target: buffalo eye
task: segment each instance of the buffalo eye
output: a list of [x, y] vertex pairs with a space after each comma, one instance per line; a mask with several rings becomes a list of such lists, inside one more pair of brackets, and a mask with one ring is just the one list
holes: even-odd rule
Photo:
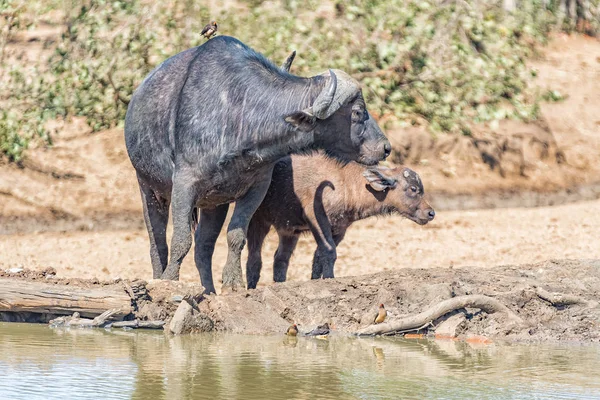
[[363, 119], [363, 111], [360, 109], [353, 109], [352, 112], [352, 122], [361, 122]]
[[413, 186], [411, 186], [410, 189], [413, 193], [417, 193], [418, 191], [417, 187]]

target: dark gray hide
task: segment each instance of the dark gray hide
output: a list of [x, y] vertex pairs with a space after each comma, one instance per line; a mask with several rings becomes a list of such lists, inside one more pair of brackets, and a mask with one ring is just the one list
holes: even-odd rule
[[[366, 110], [362, 94], [356, 81], [340, 70], [309, 78], [297, 77], [282, 70], [236, 39], [220, 35], [198, 47], [187, 50], [165, 61], [147, 76], [135, 92], [129, 105], [125, 123], [125, 137], [127, 150], [138, 177], [150, 243], [150, 251], [154, 278], [178, 279], [180, 264], [192, 245], [191, 231], [195, 231], [195, 262], [207, 292], [214, 292], [211, 261], [215, 242], [224, 222], [230, 202], [237, 202], [228, 230], [228, 259], [223, 271], [223, 288], [235, 290], [244, 286], [240, 261], [249, 221], [268, 189], [274, 164], [278, 159], [289, 154], [324, 149], [328, 155], [343, 161], [355, 160], [365, 164], [375, 164], [389, 154], [390, 144]], [[169, 254], [165, 238], [170, 205], [172, 209], [174, 231]], [[199, 227], [194, 217], [195, 207], [200, 209]]]

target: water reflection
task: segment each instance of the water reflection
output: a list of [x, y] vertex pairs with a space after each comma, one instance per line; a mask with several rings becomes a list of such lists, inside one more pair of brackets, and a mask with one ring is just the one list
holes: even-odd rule
[[312, 398], [341, 399], [438, 398], [580, 398], [600, 397], [600, 345], [541, 346], [509, 345], [474, 345], [462, 342], [371, 338], [365, 339], [332, 337], [327, 340], [301, 337], [271, 336], [205, 335], [174, 337], [157, 332], [86, 330], [53, 330], [41, 325], [0, 324], [0, 398], [21, 399], [73, 398], [144, 399], [304, 399]]

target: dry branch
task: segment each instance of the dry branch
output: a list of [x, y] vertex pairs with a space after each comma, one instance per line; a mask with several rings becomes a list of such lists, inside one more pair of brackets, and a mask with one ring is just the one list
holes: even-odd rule
[[506, 314], [510, 322], [520, 324], [524, 321], [496, 299], [483, 295], [467, 295], [456, 297], [443, 301], [423, 312], [416, 315], [385, 323], [369, 326], [360, 330], [357, 335], [369, 335], [384, 334], [392, 332], [405, 331], [421, 327], [439, 318], [452, 311], [467, 307], [478, 308], [490, 314], [498, 312]]
[[550, 303], [554, 306], [572, 305], [577, 304], [581, 304], [588, 305], [589, 302], [581, 297], [575, 295], [571, 295], [559, 293], [552, 293], [545, 290], [539, 287], [535, 287], [535, 292], [538, 297]]
[[162, 320], [150, 321], [141, 321], [137, 319], [130, 321], [119, 321], [108, 325], [107, 327], [116, 328], [122, 328], [143, 329], [162, 329], [166, 322]]
[[106, 87], [111, 86], [114, 91], [116, 99], [120, 100], [123, 104], [128, 105], [130, 100], [121, 94], [122, 87], [115, 84], [112, 76], [112, 72], [117, 59], [113, 58], [108, 67], [107, 70], [106, 78], [98, 77], [100, 83]]
[[112, 315], [119, 320], [132, 312], [131, 299], [123, 289], [112, 287], [97, 287], [87, 288], [40, 282], [23, 281], [9, 278], [0, 278], [0, 311], [15, 312], [26, 312], [70, 315], [76, 312], [85, 317], [95, 317], [102, 314], [107, 310], [116, 310]]
[[98, 316], [93, 319], [84, 318], [80, 318], [80, 314], [76, 312], [71, 316], [61, 317], [54, 319], [49, 322], [50, 326], [55, 327], [61, 326], [66, 327], [101, 327], [105, 325], [109, 319], [120, 312], [120, 309], [112, 309], [104, 312]]

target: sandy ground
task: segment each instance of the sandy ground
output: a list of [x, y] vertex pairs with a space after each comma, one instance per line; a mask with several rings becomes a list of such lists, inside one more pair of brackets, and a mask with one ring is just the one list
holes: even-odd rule
[[[345, 240], [339, 247], [335, 276], [350, 276], [408, 267], [487, 266], [502, 264], [522, 264], [557, 258], [600, 258], [600, 246], [597, 235], [600, 224], [600, 200], [553, 207], [458, 211], [439, 212], [432, 224], [421, 227], [400, 217], [376, 218], [359, 222], [349, 230]], [[0, 241], [0, 268], [26, 267], [31, 268], [54, 267], [60, 276], [107, 279], [116, 277], [150, 279], [151, 273], [146, 232], [144, 228], [132, 230], [71, 231], [15, 234], [2, 237]], [[310, 278], [312, 256], [315, 246], [311, 236], [303, 236], [291, 261], [288, 278], [292, 280], [306, 280]], [[272, 284], [272, 257], [277, 245], [277, 236], [271, 232], [263, 251], [265, 264], [260, 284]], [[220, 278], [226, 255], [226, 243], [222, 234], [215, 252], [215, 277]], [[183, 262], [181, 279], [189, 281], [199, 279], [192, 257], [188, 256]]]
[[[600, 258], [600, 243], [597, 238], [600, 226], [600, 191], [588, 190], [588, 196], [568, 198], [580, 186], [600, 184], [600, 142], [598, 108], [600, 97], [600, 42], [588, 38], [558, 36], [533, 65], [539, 72], [538, 85], [559, 90], [569, 98], [562, 102], [543, 105], [542, 109], [556, 146], [565, 151], [567, 162], [559, 165], [551, 159], [529, 159], [526, 176], [510, 173], [504, 178], [479, 160], [461, 157], [461, 152], [440, 153], [433, 149], [411, 150], [406, 163], [420, 173], [438, 211], [436, 219], [424, 228], [397, 217], [362, 221], [351, 228], [338, 251], [337, 276], [350, 276], [402, 268], [465, 266], [481, 267], [502, 264], [521, 264], [556, 258]], [[26, 267], [37, 268], [54, 267], [60, 276], [107, 279], [116, 277], [149, 279], [151, 275], [147, 236], [141, 216], [141, 203], [133, 170], [127, 157], [121, 129], [92, 134], [76, 119], [56, 132], [54, 148], [32, 150], [22, 169], [12, 165], [0, 165], [0, 268]], [[292, 280], [308, 280], [314, 246], [310, 237], [303, 237], [292, 260], [288, 277]], [[276, 246], [276, 237], [272, 233], [265, 245], [262, 286], [272, 282], [271, 259]], [[554, 202], [542, 200], [558, 189], [563, 190], [567, 200], [592, 199], [550, 207], [524, 208], [519, 206]], [[219, 279], [225, 259], [225, 240], [220, 236], [215, 255], [215, 276]], [[183, 263], [181, 279], [192, 281], [198, 279], [191, 252]], [[531, 128], [509, 122], [497, 136]], [[494, 207], [511, 204], [513, 208], [459, 210], [483, 205]], [[529, 190], [535, 193], [541, 201], [532, 203], [524, 193]], [[467, 201], [483, 197], [488, 200], [479, 203]], [[502, 202], [508, 193], [512, 201]]]

